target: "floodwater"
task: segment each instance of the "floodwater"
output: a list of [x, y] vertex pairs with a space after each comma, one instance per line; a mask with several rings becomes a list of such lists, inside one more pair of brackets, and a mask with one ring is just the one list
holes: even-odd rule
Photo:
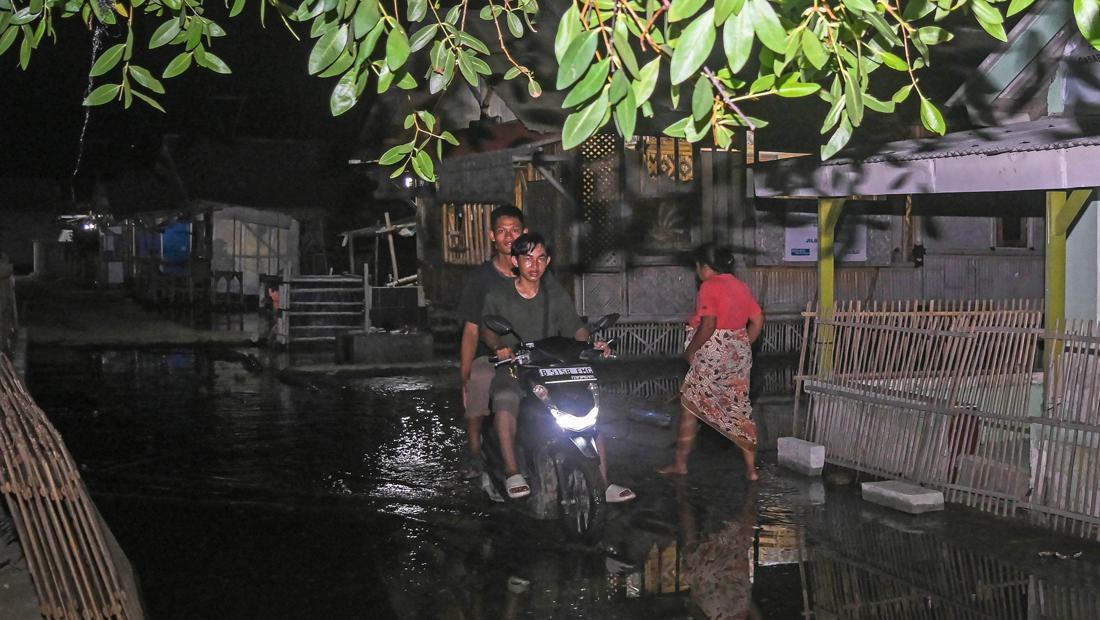
[[[860, 502], [850, 486], [807, 481], [765, 464], [761, 482], [748, 487], [737, 451], [713, 434], [703, 434], [687, 478], [665, 479], [649, 472], [670, 458], [673, 431], [621, 418], [610, 426], [612, 477], [635, 488], [639, 500], [613, 508], [606, 535], [597, 547], [567, 544], [553, 523], [535, 522], [516, 507], [491, 504], [475, 486], [455, 477], [465, 440], [454, 374], [377, 378], [296, 377], [281, 380], [247, 350], [176, 348], [168, 349], [32, 349], [29, 388], [66, 440], [98, 506], [140, 578], [146, 610], [151, 618], [803, 618], [1100, 618], [1100, 552], [1097, 545], [1053, 536], [960, 509], [913, 518]], [[611, 391], [644, 393], [655, 407], [665, 407], [677, 377], [626, 370], [606, 387]]]

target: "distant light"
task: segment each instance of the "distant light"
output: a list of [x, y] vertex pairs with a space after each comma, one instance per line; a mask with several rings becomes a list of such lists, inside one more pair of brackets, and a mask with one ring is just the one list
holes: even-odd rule
[[404, 176], [403, 179], [403, 183], [405, 188], [411, 188], [413, 185], [414, 181], [412, 177], [410, 176]]
[[88, 220], [90, 221], [86, 221], [83, 225], [83, 229], [88, 231], [93, 230], [97, 227], [94, 221]]

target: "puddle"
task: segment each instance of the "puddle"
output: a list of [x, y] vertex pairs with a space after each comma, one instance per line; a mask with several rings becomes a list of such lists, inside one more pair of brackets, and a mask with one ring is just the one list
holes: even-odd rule
[[[452, 378], [409, 376], [287, 384], [250, 362], [250, 351], [171, 348], [135, 350], [32, 350], [29, 383], [34, 396], [62, 433], [95, 499], [141, 579], [148, 616], [159, 618], [234, 617], [293, 618], [662, 618], [937, 617], [1099, 617], [1097, 544], [1080, 543], [1082, 560], [1017, 562], [969, 533], [1008, 540], [1017, 533], [986, 516], [967, 520], [951, 513], [913, 520], [862, 503], [849, 488], [827, 487], [765, 467], [761, 483], [746, 488], [738, 452], [712, 433], [701, 437], [689, 477], [668, 480], [650, 473], [670, 457], [674, 430], [627, 420], [610, 449], [613, 476], [635, 488], [640, 498], [629, 506], [612, 508], [604, 539], [594, 548], [567, 544], [554, 523], [535, 521], [513, 507], [492, 504], [455, 475], [465, 443], [459, 393]], [[668, 402], [679, 380], [668, 373], [643, 379], [613, 376], [607, 391], [635, 400]]]

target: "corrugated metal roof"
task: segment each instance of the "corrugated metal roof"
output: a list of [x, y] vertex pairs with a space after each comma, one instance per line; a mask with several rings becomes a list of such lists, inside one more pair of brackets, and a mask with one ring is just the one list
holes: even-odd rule
[[956, 132], [940, 137], [890, 142], [859, 156], [860, 149], [853, 149], [846, 154], [822, 163], [815, 156], [764, 163], [754, 167], [754, 183], [757, 197], [796, 196], [800, 197], [1047, 190], [1100, 186], [1100, 127], [1100, 117], [1049, 117], [1034, 121]]

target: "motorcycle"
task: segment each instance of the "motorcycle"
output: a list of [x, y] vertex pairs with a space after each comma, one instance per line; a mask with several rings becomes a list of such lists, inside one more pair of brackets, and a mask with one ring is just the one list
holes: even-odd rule
[[[486, 327], [501, 335], [512, 334], [521, 342], [508, 360], [492, 360], [497, 365], [509, 365], [518, 378], [524, 394], [519, 406], [515, 442], [517, 462], [532, 492], [521, 500], [537, 519], [559, 521], [570, 539], [592, 542], [601, 535], [606, 516], [605, 487], [599, 468], [601, 458], [596, 443], [599, 408], [599, 383], [590, 361], [602, 358], [602, 352], [589, 343], [565, 337], [552, 337], [527, 343], [502, 316], [485, 316]], [[482, 452], [486, 464], [481, 486], [493, 500], [503, 502], [507, 496], [505, 467], [494, 425], [490, 422], [482, 426]], [[620, 317], [611, 313], [589, 325], [591, 335], [612, 326]]]

